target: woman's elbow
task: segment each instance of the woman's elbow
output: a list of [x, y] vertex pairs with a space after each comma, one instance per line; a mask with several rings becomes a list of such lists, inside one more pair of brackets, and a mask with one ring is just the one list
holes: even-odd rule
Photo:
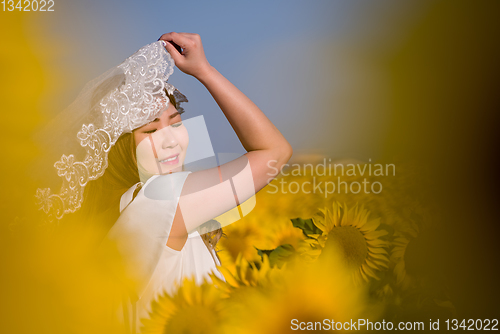
[[293, 153], [293, 149], [291, 145], [287, 142], [286, 143], [286, 144], [281, 147], [280, 148], [280, 162], [283, 164], [287, 163], [290, 159]]

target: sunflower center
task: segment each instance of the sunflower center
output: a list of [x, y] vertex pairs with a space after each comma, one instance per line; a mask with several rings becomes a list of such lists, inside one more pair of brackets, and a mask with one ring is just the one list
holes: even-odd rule
[[353, 226], [340, 226], [332, 229], [329, 233], [325, 246], [325, 250], [334, 248], [340, 251], [343, 258], [346, 262], [348, 266], [352, 266], [354, 268], [358, 268], [365, 262], [368, 252], [368, 248], [365, 237], [359, 229]]

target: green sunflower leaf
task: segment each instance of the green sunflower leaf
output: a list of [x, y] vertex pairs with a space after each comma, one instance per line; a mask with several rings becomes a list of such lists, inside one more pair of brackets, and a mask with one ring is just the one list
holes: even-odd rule
[[281, 245], [274, 250], [269, 256], [270, 265], [275, 267], [275, 265], [279, 268], [281, 268], [283, 264], [292, 258], [296, 253], [295, 249], [294, 248], [291, 244], [283, 244], [285, 245]]
[[266, 250], [258, 249], [258, 248], [254, 246], [254, 248], [257, 250], [259, 257], [260, 255], [262, 259], [264, 255], [265, 253], [268, 257], [275, 249]]
[[291, 219], [291, 221], [294, 227], [301, 229], [303, 233], [306, 237], [310, 238], [314, 235], [321, 235], [323, 232], [314, 224], [312, 219], [308, 219], [296, 218], [295, 219]]
[[288, 261], [294, 256], [296, 255], [296, 251], [292, 245], [288, 244], [283, 244], [272, 250], [262, 250], [255, 247], [259, 255], [263, 258], [264, 254], [268, 255], [269, 261], [271, 267], [276, 266], [280, 268]]

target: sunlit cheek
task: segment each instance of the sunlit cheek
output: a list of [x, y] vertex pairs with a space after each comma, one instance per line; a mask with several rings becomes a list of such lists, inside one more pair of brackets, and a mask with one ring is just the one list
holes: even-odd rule
[[177, 134], [176, 134], [179, 143], [182, 148], [183, 155], [182, 153], [183, 161], [189, 144], [189, 135], [186, 127], [182, 125], [177, 130]]
[[137, 146], [136, 153], [137, 157], [138, 167], [148, 168], [149, 170], [153, 165], [153, 168], [156, 164], [155, 156], [153, 148], [152, 143], [149, 137], [144, 137], [141, 141]]
[[174, 135], [179, 143], [183, 141], [187, 134], [187, 130], [185, 126], [182, 124], [179, 126], [177, 126], [171, 125], [173, 135]]

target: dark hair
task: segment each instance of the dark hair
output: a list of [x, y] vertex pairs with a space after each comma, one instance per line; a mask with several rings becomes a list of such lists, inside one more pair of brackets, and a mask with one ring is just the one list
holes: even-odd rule
[[[108, 166], [101, 177], [88, 183], [85, 187], [82, 206], [78, 215], [85, 220], [99, 224], [106, 224], [105, 230], [109, 230], [119, 217], [120, 213], [119, 208], [121, 196], [131, 187], [140, 181], [137, 164], [136, 151], [136, 145], [133, 133], [126, 133], [121, 136], [110, 150], [108, 154]], [[223, 233], [221, 228], [217, 230], [200, 235], [212, 256], [212, 250], [215, 250], [216, 245]], [[170, 101], [175, 107], [177, 105], [174, 96], [167, 93]]]

